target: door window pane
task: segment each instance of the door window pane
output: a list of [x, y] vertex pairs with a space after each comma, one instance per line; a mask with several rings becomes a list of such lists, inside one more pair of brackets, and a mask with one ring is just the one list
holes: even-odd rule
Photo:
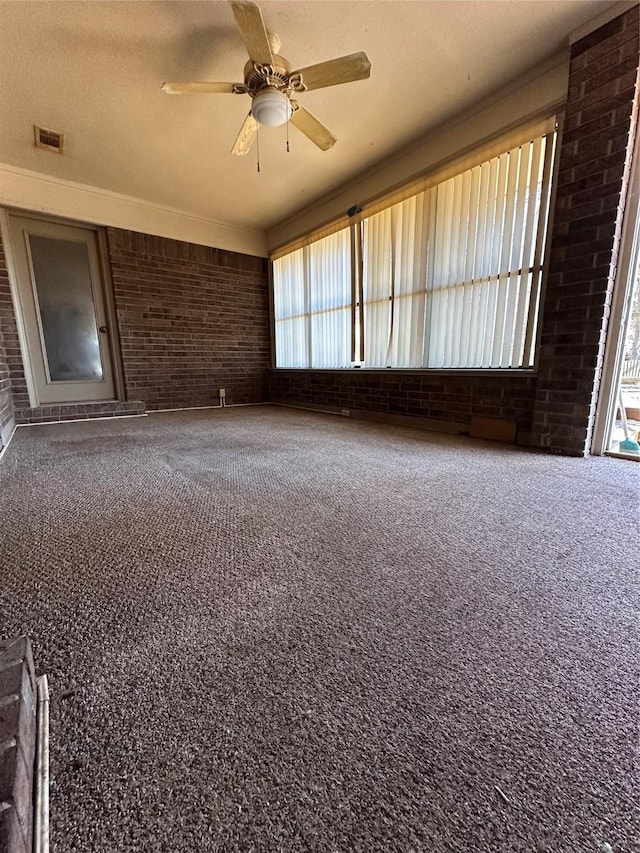
[[29, 240], [49, 374], [51, 381], [102, 380], [103, 373], [92, 291], [88, 252], [86, 243], [54, 239], [30, 234]]

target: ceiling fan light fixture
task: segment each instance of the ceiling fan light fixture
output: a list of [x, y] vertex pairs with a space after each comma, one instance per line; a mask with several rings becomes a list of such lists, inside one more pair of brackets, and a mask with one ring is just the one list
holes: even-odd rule
[[280, 40], [266, 29], [261, 10], [252, 0], [230, 0], [232, 11], [249, 55], [244, 67], [243, 83], [217, 82], [167, 82], [162, 85], [162, 91], [168, 94], [208, 93], [249, 96], [252, 100], [250, 110], [241, 127], [231, 152], [235, 156], [244, 156], [258, 140], [259, 125], [274, 127], [291, 124], [322, 151], [329, 150], [337, 141], [335, 136], [296, 99], [298, 95], [305, 92], [370, 78], [371, 63], [362, 51], [306, 66], [294, 71], [288, 60], [280, 54]]
[[266, 87], [253, 98], [251, 109], [251, 115], [259, 124], [273, 127], [283, 125], [288, 121], [292, 114], [292, 108], [288, 96], [284, 93], [272, 87]]

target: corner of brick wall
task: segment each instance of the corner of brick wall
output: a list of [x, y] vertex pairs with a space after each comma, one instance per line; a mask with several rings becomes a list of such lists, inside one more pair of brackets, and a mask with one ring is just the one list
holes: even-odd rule
[[36, 711], [37, 693], [35, 675], [29, 638], [22, 638], [0, 642], [0, 850], [10, 853], [31, 853], [33, 838], [33, 807], [34, 769], [36, 745]]
[[14, 419], [14, 409], [12, 389], [12, 380], [9, 359], [5, 342], [5, 333], [9, 340], [9, 344], [12, 348], [14, 342], [11, 333], [14, 320], [12, 304], [3, 246], [0, 239], [0, 448], [7, 434], [11, 432]]
[[557, 453], [582, 456], [589, 452], [615, 274], [635, 127], [635, 105], [639, 51], [638, 5], [573, 45], [572, 49], [565, 123], [559, 156], [559, 171], [541, 333], [537, 387], [533, 421], [532, 445]]

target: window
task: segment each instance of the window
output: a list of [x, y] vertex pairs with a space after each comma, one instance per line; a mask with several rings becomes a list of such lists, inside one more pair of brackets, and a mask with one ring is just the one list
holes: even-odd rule
[[514, 368], [532, 366], [549, 200], [551, 166], [555, 140], [555, 127], [545, 123], [543, 132], [517, 139], [517, 143], [424, 182], [424, 187], [390, 205], [358, 217], [352, 224], [274, 260], [274, 293], [277, 367]]
[[348, 227], [276, 260], [273, 266], [274, 288], [274, 308], [276, 328], [276, 365], [292, 367], [348, 367], [351, 363], [352, 296], [351, 249]]

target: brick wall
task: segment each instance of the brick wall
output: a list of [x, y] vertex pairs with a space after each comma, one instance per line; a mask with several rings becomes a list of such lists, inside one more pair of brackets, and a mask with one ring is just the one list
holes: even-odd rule
[[[0, 242], [0, 448], [6, 443], [13, 429], [14, 417], [14, 409], [12, 393], [12, 386], [8, 350], [12, 357], [14, 355], [11, 346], [15, 329], [15, 322], [4, 253], [1, 241]], [[5, 342], [5, 334], [8, 342], [8, 346]]]
[[0, 332], [3, 339], [11, 391], [12, 402], [17, 421], [20, 421], [17, 413], [29, 407], [29, 399], [22, 358], [15, 315], [2, 243], [0, 242]]
[[588, 451], [616, 264], [628, 166], [628, 149], [638, 58], [638, 6], [573, 45], [564, 137], [559, 155], [559, 178], [544, 309], [541, 321], [541, 345], [538, 374], [525, 378], [499, 372], [490, 377], [468, 374], [392, 373], [354, 375], [346, 372], [272, 371], [269, 390], [273, 400], [362, 409], [467, 423], [472, 413], [515, 419], [518, 423], [519, 441], [562, 454], [581, 455]]
[[589, 448], [615, 273], [629, 167], [630, 133], [634, 127], [634, 94], [637, 76], [639, 41], [638, 6], [573, 45], [572, 49], [565, 128], [559, 158], [559, 176], [542, 326], [537, 389], [533, 427], [533, 444], [556, 452], [577, 455], [588, 453]]
[[[127, 401], [143, 401], [148, 409], [217, 405], [219, 387], [225, 387], [228, 403], [259, 402], [266, 400], [266, 371], [270, 362], [267, 273], [265, 259], [112, 228], [107, 233], [121, 348]], [[4, 354], [0, 347], [0, 417], [8, 417], [12, 401], [18, 423], [127, 414], [131, 407], [99, 405], [30, 408], [6, 266], [0, 244], [0, 343], [4, 342]]]
[[132, 232], [109, 228], [107, 232], [127, 397], [144, 401], [148, 409], [214, 405], [218, 403], [218, 388], [225, 388], [228, 403], [259, 402], [266, 400], [266, 371], [270, 362], [270, 346], [268, 310], [267, 268], [265, 259]]
[[0, 331], [0, 449], [5, 445], [12, 430], [12, 426], [14, 422], [14, 412], [11, 391], [11, 385], [4, 344]]
[[468, 425], [472, 414], [515, 420], [518, 425], [518, 442], [524, 444], [529, 442], [535, 395], [535, 377], [512, 372], [507, 376], [406, 371], [335, 371], [275, 370], [270, 372], [270, 396], [273, 401], [296, 402], [304, 405], [334, 407], [368, 411], [390, 415], [401, 415]]

